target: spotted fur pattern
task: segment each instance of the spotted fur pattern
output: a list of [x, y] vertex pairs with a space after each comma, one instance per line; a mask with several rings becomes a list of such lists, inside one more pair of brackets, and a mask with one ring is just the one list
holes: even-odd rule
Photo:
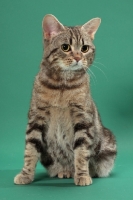
[[[66, 177], [67, 178], [73, 177], [76, 185], [90, 185], [92, 182], [92, 177], [105, 177], [109, 175], [113, 167], [116, 154], [116, 144], [115, 139], [111, 131], [102, 125], [97, 109], [91, 97], [89, 83], [89, 77], [86, 72], [87, 68], [91, 65], [94, 59], [95, 52], [95, 48], [93, 44], [94, 35], [100, 23], [100, 19], [96, 18], [91, 20], [82, 26], [70, 27], [65, 27], [52, 15], [46, 15], [43, 21], [44, 41], [45, 48], [40, 70], [35, 80], [30, 108], [28, 116], [29, 120], [27, 124], [24, 166], [20, 174], [17, 175], [14, 180], [15, 184], [27, 184], [33, 181], [35, 169], [38, 159], [44, 165], [51, 177], [57, 176], [60, 178]], [[64, 52], [61, 48], [61, 44], [69, 44], [70, 49], [68, 52]], [[84, 45], [88, 45], [89, 49], [86, 53], [81, 51]]]

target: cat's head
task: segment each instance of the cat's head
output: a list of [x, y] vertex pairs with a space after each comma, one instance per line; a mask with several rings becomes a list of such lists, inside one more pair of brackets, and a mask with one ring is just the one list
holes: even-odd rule
[[101, 20], [100, 18], [96, 18], [92, 19], [83, 25], [82, 26], [68, 27], [62, 25], [54, 16], [49, 14], [44, 17], [42, 25], [43, 27], [44, 44], [45, 46], [44, 56], [45, 60], [50, 63], [51, 68], [56, 68], [64, 71], [67, 70], [77, 71], [82, 70], [86, 70], [92, 63], [94, 58], [95, 50], [93, 43], [94, 36], [100, 24]]

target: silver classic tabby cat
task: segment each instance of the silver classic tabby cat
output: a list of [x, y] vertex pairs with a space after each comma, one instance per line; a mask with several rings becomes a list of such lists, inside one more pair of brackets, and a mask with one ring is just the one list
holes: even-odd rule
[[103, 126], [96, 107], [91, 96], [89, 84], [89, 76], [86, 71], [93, 62], [95, 53], [95, 47], [93, 43], [94, 36], [101, 22], [100, 18], [95, 18], [86, 23], [82, 26], [68, 27], [64, 26], [52, 15], [45, 15], [43, 22], [44, 52], [40, 70], [35, 80], [30, 108], [28, 117], [29, 117], [26, 134], [26, 142], [25, 149], [24, 166], [20, 174], [15, 177], [14, 182], [16, 184], [28, 184], [34, 180], [35, 167], [39, 159], [46, 169], [51, 177], [57, 176], [60, 178], [67, 177], [65, 178], [73, 177], [76, 185], [90, 185], [92, 182], [92, 177], [105, 177], [109, 175], [113, 167], [116, 154], [116, 144], [114, 136], [108, 129]]

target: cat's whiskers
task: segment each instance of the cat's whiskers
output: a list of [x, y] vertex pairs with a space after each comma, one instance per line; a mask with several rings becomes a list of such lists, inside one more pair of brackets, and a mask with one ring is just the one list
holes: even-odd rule
[[102, 59], [100, 58], [94, 58], [97, 60]]
[[90, 75], [94, 83], [95, 85], [97, 81], [97, 79], [95, 75], [89, 67], [88, 69], [90, 73]]
[[94, 63], [99, 64], [104, 67], [106, 68], [106, 67], [103, 63], [99, 62], [93, 61]]
[[97, 66], [93, 64], [91, 65], [98, 69], [99, 69], [99, 72], [100, 70], [105, 77], [107, 81], [108, 79], [106, 75], [102, 69], [101, 69]]
[[84, 65], [83, 67], [84, 71], [87, 72], [88, 72], [88, 69], [90, 72], [90, 74], [89, 74], [95, 84], [95, 81], [92, 74], [91, 74], [91, 70], [89, 70], [89, 68], [84, 68]]
[[83, 66], [84, 71], [87, 72], [87, 69]]

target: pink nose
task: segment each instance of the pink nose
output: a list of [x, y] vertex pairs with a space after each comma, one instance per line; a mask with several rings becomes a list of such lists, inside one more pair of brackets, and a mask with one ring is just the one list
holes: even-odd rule
[[77, 56], [73, 58], [78, 62], [80, 59], [81, 61], [81, 57]]

